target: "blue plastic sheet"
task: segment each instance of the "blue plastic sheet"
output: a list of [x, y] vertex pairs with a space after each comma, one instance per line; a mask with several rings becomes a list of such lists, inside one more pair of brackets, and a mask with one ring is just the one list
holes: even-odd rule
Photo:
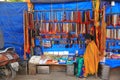
[[27, 10], [27, 3], [19, 2], [9, 3], [11, 2], [0, 2], [0, 28], [3, 32], [4, 38], [4, 47], [10, 47], [8, 46], [14, 47], [15, 47], [15, 48], [21, 59], [23, 58], [23, 46], [24, 42], [23, 39], [24, 41], [23, 32], [23, 14], [24, 10]]
[[[71, 11], [75, 11], [79, 10], [83, 13], [84, 11], [89, 10], [91, 11], [91, 14], [90, 14], [92, 17], [92, 2], [88, 1], [89, 2], [78, 2], [66, 3], [52, 4], [41, 4], [35, 3], [34, 6], [34, 10], [38, 11], [40, 10], [44, 10], [44, 11], [35, 13], [34, 16], [35, 16], [34, 19], [42, 19], [47, 21], [48, 20], [53, 20], [55, 19], [51, 19], [55, 16], [55, 14], [57, 15], [57, 19], [58, 21], [62, 21], [62, 17], [64, 13], [65, 10], [66, 15], [67, 13], [66, 18], [67, 20], [71, 20], [69, 19], [70, 13]], [[52, 47], [50, 48], [42, 48], [43, 50], [43, 52], [50, 51], [68, 51], [70, 55], [75, 55], [75, 51], [78, 50], [78, 54], [81, 55], [83, 55], [85, 50], [85, 48], [79, 48], [79, 45], [74, 45], [70, 48], [65, 48], [65, 45], [60, 44], [58, 45], [52, 45]], [[39, 41], [37, 40], [35, 41], [36, 45], [39, 45]], [[57, 10], [58, 11], [53, 11], [53, 10]], [[44, 12], [45, 10], [47, 12]], [[58, 10], [59, 9], [61, 10]], [[49, 17], [50, 16], [52, 17]]]
[[110, 66], [112, 68], [120, 67], [120, 60], [116, 59], [106, 59], [105, 64]]
[[106, 14], [120, 14], [120, 3], [116, 2], [115, 1], [115, 6], [113, 6], [109, 5], [111, 4], [107, 5], [106, 10]]
[[37, 4], [39, 3], [34, 4], [34, 9], [37, 10], [44, 10], [57, 9], [67, 9], [78, 10], [76, 9], [81, 10], [85, 10], [92, 9], [92, 2], [90, 1], [86, 2], [76, 2], [72, 3], [74, 2], [70, 3], [68, 3], [62, 4], [64, 3], [54, 4], [50, 5], [52, 4]]
[[[34, 6], [34, 10], [36, 10], [40, 11], [38, 10], [43, 11], [43, 10], [48, 12], [40, 12], [35, 13], [34, 15], [34, 19], [39, 18], [37, 19], [47, 20], [45, 21], [50, 20], [55, 20], [53, 19], [55, 16], [56, 15], [58, 21], [61, 21], [63, 17], [62, 17], [64, 14], [64, 10], [66, 14], [67, 12], [66, 18], [68, 19], [69, 18], [70, 14], [71, 11], [75, 11], [80, 10], [83, 14], [83, 11], [88, 10], [92, 11], [92, 2], [88, 1], [89, 2], [79, 2], [65, 3], [61, 3], [57, 4], [59, 3], [49, 4], [41, 4], [35, 3]], [[92, 12], [90, 14], [92, 17]], [[37, 18], [37, 13], [38, 13], [38, 17]], [[67, 16], [68, 14], [69, 16]], [[58, 11], [55, 11], [56, 10]]]

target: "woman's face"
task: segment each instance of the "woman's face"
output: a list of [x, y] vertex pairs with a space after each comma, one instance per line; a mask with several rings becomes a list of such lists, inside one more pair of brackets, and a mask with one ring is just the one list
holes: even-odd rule
[[90, 39], [86, 39], [85, 41], [86, 45], [87, 43], [88, 45], [91, 40]]

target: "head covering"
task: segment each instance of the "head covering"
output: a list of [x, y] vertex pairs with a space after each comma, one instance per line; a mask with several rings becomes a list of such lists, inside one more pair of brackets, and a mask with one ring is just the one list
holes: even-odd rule
[[93, 36], [90, 34], [85, 34], [85, 39], [89, 39], [94, 40], [94, 36]]

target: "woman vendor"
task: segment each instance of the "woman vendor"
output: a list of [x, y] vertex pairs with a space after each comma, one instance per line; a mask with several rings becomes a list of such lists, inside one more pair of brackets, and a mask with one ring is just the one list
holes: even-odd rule
[[85, 36], [86, 42], [85, 40], [86, 46], [87, 44], [86, 50], [83, 57], [84, 59], [84, 64], [85, 68], [84, 77], [87, 77], [88, 75], [89, 74], [93, 74], [91, 75], [95, 74], [97, 78], [98, 66], [100, 60], [99, 51], [99, 50], [96, 45], [96, 43], [95, 43], [92, 35], [88, 34], [86, 34]]

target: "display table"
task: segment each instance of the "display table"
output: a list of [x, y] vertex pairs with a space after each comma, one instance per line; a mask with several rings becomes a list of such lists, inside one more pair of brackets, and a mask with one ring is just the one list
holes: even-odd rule
[[[45, 73], [49, 73], [53, 71], [64, 72], [66, 72], [67, 75], [74, 75], [74, 64], [69, 65], [71, 64], [35, 64], [29, 63], [28, 66], [29, 75], [34, 75], [38, 73]], [[42, 66], [42, 70], [41, 67], [40, 66]], [[44, 69], [43, 70], [43, 68], [44, 68]], [[41, 72], [40, 71], [41, 69]]]
[[120, 59], [106, 59], [106, 60], [105, 64], [109, 66], [110, 66], [109, 80], [119, 80], [120, 78], [119, 73], [120, 75]]
[[120, 59], [106, 59], [105, 64], [110, 66], [110, 68], [113, 68], [120, 67]]
[[100, 77], [104, 80], [119, 80], [120, 78], [119, 73], [120, 75], [120, 60], [118, 59], [106, 59], [106, 62], [104, 64], [100, 64], [99, 69], [99, 73]]

